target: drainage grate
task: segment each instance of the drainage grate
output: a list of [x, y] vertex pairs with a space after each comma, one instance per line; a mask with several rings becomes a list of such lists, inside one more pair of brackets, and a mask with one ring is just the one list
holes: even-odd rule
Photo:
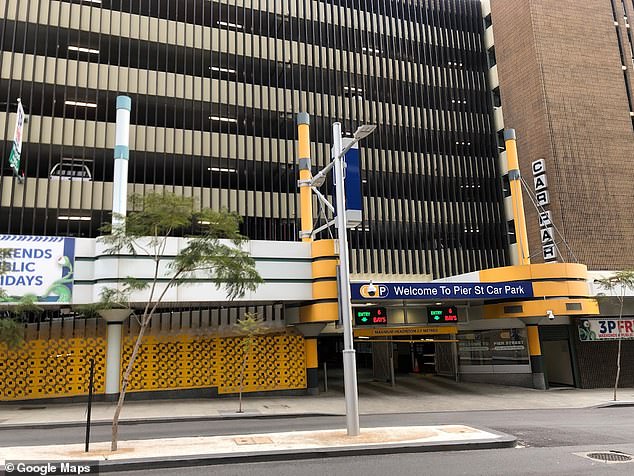
[[42, 410], [47, 408], [44, 406], [22, 406], [24, 407], [20, 407], [16, 410], [24, 411], [25, 410]]
[[264, 436], [255, 436], [253, 437], [241, 437], [233, 438], [234, 443], [238, 445], [249, 445], [268, 444], [272, 444], [273, 442], [271, 438]]
[[586, 453], [585, 457], [595, 460], [611, 463], [619, 463], [632, 461], [634, 458], [627, 454], [615, 451], [611, 451], [609, 452], [596, 452]]

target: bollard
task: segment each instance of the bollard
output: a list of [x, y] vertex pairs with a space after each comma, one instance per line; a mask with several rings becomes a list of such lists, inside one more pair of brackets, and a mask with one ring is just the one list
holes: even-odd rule
[[91, 416], [91, 410], [93, 394], [94, 376], [94, 367], [95, 361], [91, 357], [90, 362], [89, 387], [88, 401], [87, 414], [86, 428], [85, 441], [85, 452], [89, 451], [90, 434]]

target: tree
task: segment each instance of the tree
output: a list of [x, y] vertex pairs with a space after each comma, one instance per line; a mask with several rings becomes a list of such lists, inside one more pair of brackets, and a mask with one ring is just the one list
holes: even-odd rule
[[[4, 275], [10, 267], [10, 262], [11, 250], [3, 248], [0, 248], [0, 276]], [[0, 303], [10, 302], [13, 300], [4, 289], [0, 288]]]
[[[255, 268], [255, 261], [241, 247], [247, 239], [239, 233], [240, 216], [225, 210], [217, 211], [206, 209], [197, 211], [193, 198], [168, 193], [162, 194], [152, 193], [144, 196], [131, 195], [132, 212], [126, 217], [118, 217], [121, 225], [106, 225], [101, 230], [110, 234], [99, 238], [107, 247], [106, 252], [112, 254], [124, 251], [136, 255], [148, 256], [153, 262], [153, 277], [147, 281], [127, 277], [123, 287], [128, 290], [149, 289], [149, 293], [139, 321], [140, 325], [136, 341], [121, 383], [121, 389], [112, 424], [111, 451], [117, 451], [118, 423], [131, 373], [145, 332], [155, 312], [163, 300], [168, 290], [175, 286], [188, 284], [194, 278], [205, 276], [212, 278], [217, 288], [224, 287], [229, 300], [244, 296], [247, 291], [254, 291], [262, 280]], [[169, 237], [181, 235], [193, 226], [199, 228], [197, 235], [189, 239], [188, 244], [172, 257], [164, 256]]]
[[146, 284], [134, 278], [126, 278], [123, 283], [122, 289], [107, 288], [103, 288], [100, 293], [100, 298], [98, 302], [89, 304], [85, 304], [74, 306], [74, 310], [87, 319], [92, 318], [97, 318], [100, 316], [99, 311], [114, 309], [130, 309], [129, 299], [132, 288], [126, 284], [130, 282], [133, 288], [145, 289]]
[[617, 365], [615, 382], [614, 387], [613, 400], [617, 401], [617, 390], [620, 378], [621, 364], [622, 334], [621, 336], [621, 322], [623, 314], [625, 295], [627, 290], [634, 290], [634, 271], [629, 270], [619, 271], [609, 277], [595, 280], [601, 287], [610, 292], [611, 296], [616, 298], [619, 303], [619, 314], [617, 322], [618, 343], [617, 358]]
[[265, 333], [269, 330], [267, 326], [265, 326], [263, 319], [259, 317], [257, 313], [253, 313], [247, 312], [243, 317], [236, 322], [236, 327], [238, 331], [243, 337], [241, 342], [242, 352], [242, 362], [239, 380], [239, 408], [237, 413], [243, 413], [242, 406], [242, 399], [244, 384], [244, 375], [248, 358], [256, 338], [256, 337]]
[[[12, 348], [22, 345], [24, 338], [24, 324], [22, 320], [24, 315], [29, 312], [41, 312], [43, 309], [37, 304], [38, 300], [37, 296], [30, 294], [26, 294], [16, 301], [15, 297], [9, 295], [4, 289], [0, 288], [0, 302], [8, 304], [7, 317], [0, 318], [0, 342]], [[4, 274], [10, 269], [11, 249], [0, 249], [0, 275]]]
[[9, 348], [14, 348], [20, 346], [24, 340], [24, 328], [23, 323], [11, 317], [6, 317], [4, 318], [0, 318], [0, 342], [5, 344]]

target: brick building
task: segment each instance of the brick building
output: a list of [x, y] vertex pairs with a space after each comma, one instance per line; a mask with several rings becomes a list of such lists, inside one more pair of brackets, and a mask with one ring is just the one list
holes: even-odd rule
[[[521, 172], [529, 189], [534, 192], [532, 162], [544, 158], [550, 203], [543, 208], [551, 211], [554, 224], [561, 234], [555, 232], [558, 251], [562, 260], [583, 262], [592, 270], [610, 270], [634, 266], [634, 256], [631, 252], [634, 217], [631, 212], [634, 194], [631, 184], [634, 173], [634, 164], [630, 159], [634, 150], [633, 61], [633, 39], [628, 19], [634, 15], [634, 1], [606, 0], [587, 2], [567, 0], [509, 0], [491, 2], [491, 18], [496, 45], [490, 53], [497, 65], [505, 125], [516, 128]], [[524, 190], [531, 257], [533, 261], [542, 261], [540, 229], [537, 211]], [[570, 248], [563, 243], [562, 234]]]
[[[486, 20], [495, 36], [495, 45], [488, 49], [490, 64], [495, 64], [499, 81], [499, 93], [504, 110], [504, 124], [517, 130], [520, 168], [524, 182], [524, 200], [531, 258], [533, 262], [548, 261], [547, 248], [556, 253], [550, 260], [585, 263], [590, 270], [591, 279], [612, 271], [634, 267], [634, 255], [631, 251], [634, 228], [634, 216], [631, 211], [634, 198], [633, 177], [634, 126], [633, 79], [634, 42], [628, 18], [634, 17], [634, 2], [630, 0], [595, 0], [588, 2], [565, 0], [492, 0], [490, 16]], [[547, 352], [568, 344], [568, 351], [572, 357], [575, 377], [568, 371], [568, 381], [582, 387], [598, 387], [614, 385], [617, 343], [609, 337], [596, 337], [607, 341], [582, 341], [584, 322], [572, 319], [568, 330], [563, 326], [540, 326], [540, 339]], [[545, 202], [539, 213], [550, 212], [553, 224], [551, 235], [556, 246], [548, 246], [549, 237], [533, 203], [540, 189], [548, 193], [540, 198]], [[594, 322], [616, 322], [619, 312], [608, 298], [601, 306], [601, 317]], [[625, 340], [622, 362], [631, 361], [634, 340]], [[631, 367], [625, 365], [620, 385], [633, 386]], [[634, 309], [626, 303], [623, 319], [631, 322]], [[547, 178], [537, 183], [536, 175]]]

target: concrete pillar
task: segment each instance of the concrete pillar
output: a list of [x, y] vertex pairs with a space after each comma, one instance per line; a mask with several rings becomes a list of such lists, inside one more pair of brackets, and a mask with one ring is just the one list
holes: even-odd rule
[[390, 354], [392, 351], [392, 343], [380, 342], [372, 342], [372, 354], [373, 378], [378, 381], [387, 382], [391, 380], [391, 370], [390, 366], [394, 363], [390, 358]]
[[99, 311], [100, 316], [106, 321], [107, 327], [106, 361], [105, 374], [105, 394], [113, 396], [118, 394], [120, 389], [122, 331], [123, 322], [131, 315], [131, 309], [108, 309]]
[[305, 337], [306, 368], [307, 386], [307, 393], [313, 395], [318, 394], [319, 390], [318, 369], [317, 337]]
[[546, 384], [544, 372], [544, 365], [539, 336], [539, 330], [537, 325], [528, 325], [527, 328], [528, 344], [533, 382], [534, 389], [546, 390]]
[[120, 388], [121, 351], [122, 337], [122, 322], [107, 322], [107, 342], [106, 357], [105, 380], [105, 395], [118, 395]]

